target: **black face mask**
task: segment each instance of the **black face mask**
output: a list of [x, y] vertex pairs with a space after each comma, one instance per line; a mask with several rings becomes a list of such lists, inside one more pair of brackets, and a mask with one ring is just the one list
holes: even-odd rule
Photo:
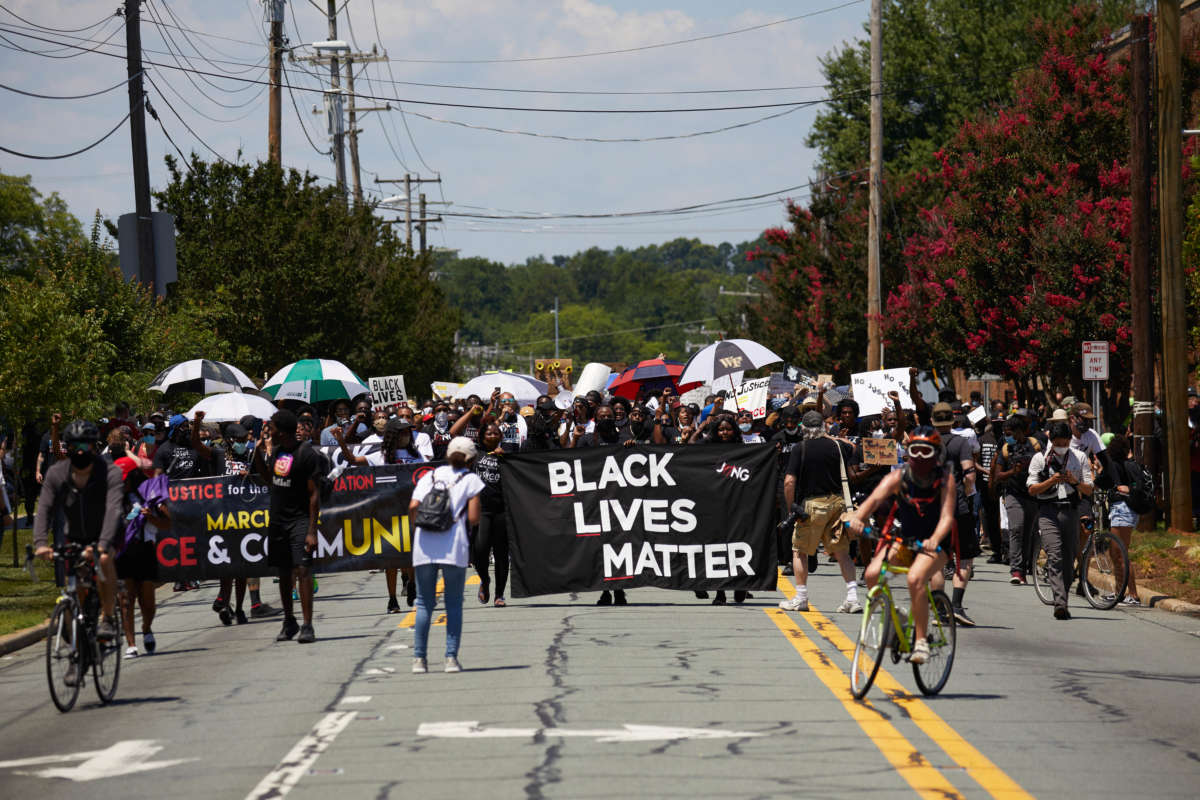
[[120, 446], [116, 446], [110, 447], [110, 452], [114, 460], [122, 458], [126, 455], [126, 448], [122, 445]]
[[598, 433], [603, 436], [608, 437], [615, 435], [616, 431], [616, 424], [614, 420], [610, 418], [597, 420], [595, 423], [595, 428]]
[[510, 410], [505, 413], [503, 418], [506, 423], [516, 423], [517, 414], [513, 411]]
[[92, 454], [90, 450], [84, 450], [82, 451], [72, 451], [69, 456], [70, 461], [73, 467], [77, 469], [84, 469], [91, 465], [92, 461]]

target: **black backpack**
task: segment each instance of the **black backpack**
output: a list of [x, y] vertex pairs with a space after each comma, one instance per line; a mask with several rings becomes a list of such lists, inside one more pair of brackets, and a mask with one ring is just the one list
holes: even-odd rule
[[414, 519], [415, 526], [430, 532], [441, 532], [449, 530], [455, 523], [451, 493], [453, 487], [468, 472], [464, 472], [459, 475], [452, 484], [448, 486], [442, 481], [434, 479], [432, 487], [418, 505]]
[[1126, 461], [1122, 466], [1128, 477], [1129, 494], [1125, 502], [1131, 510], [1140, 515], [1152, 512], [1155, 508], [1154, 484], [1152, 475], [1141, 465], [1133, 461]]

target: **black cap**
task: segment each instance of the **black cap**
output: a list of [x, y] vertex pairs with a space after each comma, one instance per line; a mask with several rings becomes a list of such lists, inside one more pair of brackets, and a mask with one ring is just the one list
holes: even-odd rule
[[249, 432], [246, 427], [238, 423], [230, 423], [225, 430], [225, 436], [230, 439], [234, 439], [248, 436]]

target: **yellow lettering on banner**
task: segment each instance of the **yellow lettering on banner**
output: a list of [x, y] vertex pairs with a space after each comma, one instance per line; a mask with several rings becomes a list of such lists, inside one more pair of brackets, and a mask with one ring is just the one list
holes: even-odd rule
[[412, 548], [411, 543], [411, 539], [409, 521], [408, 515], [401, 516], [402, 535], [405, 552], [411, 552]]
[[237, 513], [237, 527], [240, 529], [244, 529], [250, 527], [250, 511], [242, 510]]
[[351, 520], [344, 521], [344, 540], [347, 552], [352, 555], [357, 556], [363, 555], [370, 549], [371, 543], [371, 534], [370, 527], [371, 521], [363, 519], [363, 539], [361, 545], [355, 545], [353, 538], [353, 525]]
[[256, 528], [263, 528], [267, 527], [267, 512], [263, 510], [256, 510], [251, 513], [250, 517], [251, 525]]
[[374, 535], [374, 551], [376, 555], [382, 555], [382, 544], [385, 539], [391, 545], [393, 549], [399, 552], [406, 552], [402, 549], [401, 534], [398, 516], [393, 516], [391, 520], [392, 526], [390, 530], [375, 520], [372, 519]]
[[211, 514], [207, 514], [207, 530], [211, 531], [216, 530], [223, 530], [224, 528], [223, 522], [220, 513], [214, 518]]

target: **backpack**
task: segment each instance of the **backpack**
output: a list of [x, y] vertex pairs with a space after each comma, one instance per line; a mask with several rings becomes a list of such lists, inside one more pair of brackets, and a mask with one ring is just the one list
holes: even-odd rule
[[1133, 461], [1126, 461], [1122, 466], [1128, 477], [1129, 494], [1125, 501], [1130, 510], [1140, 515], [1152, 512], [1155, 508], [1154, 484], [1152, 475], [1141, 465]]
[[443, 481], [434, 479], [432, 487], [418, 505], [414, 519], [415, 526], [429, 532], [442, 532], [451, 529], [455, 522], [451, 492], [454, 485], [468, 473], [464, 472], [459, 475], [451, 485], [447, 486]]

